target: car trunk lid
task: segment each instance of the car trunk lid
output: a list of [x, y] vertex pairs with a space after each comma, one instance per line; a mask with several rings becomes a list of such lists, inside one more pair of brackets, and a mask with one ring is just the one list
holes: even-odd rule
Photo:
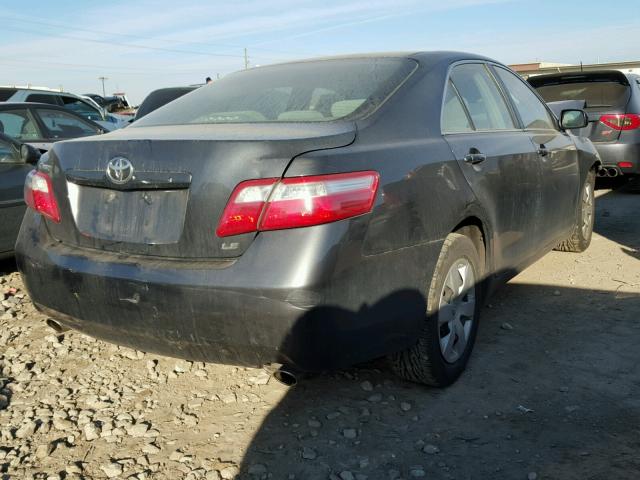
[[[104, 136], [58, 143], [52, 150], [48, 161], [62, 217], [61, 223], [47, 222], [51, 236], [64, 243], [125, 254], [181, 258], [227, 258], [239, 256], [246, 250], [255, 237], [253, 233], [224, 238], [217, 237], [215, 232], [218, 221], [233, 189], [240, 182], [249, 179], [282, 177], [290, 161], [297, 155], [314, 150], [340, 147], [350, 144], [355, 138], [355, 125], [351, 122], [333, 122], [320, 124], [232, 124], [127, 128]], [[129, 164], [134, 172], [129, 176]]]

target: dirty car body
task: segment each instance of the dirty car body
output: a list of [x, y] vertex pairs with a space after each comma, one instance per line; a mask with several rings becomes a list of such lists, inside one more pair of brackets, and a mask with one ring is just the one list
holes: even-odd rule
[[[446, 236], [463, 225], [475, 225], [483, 232], [486, 292], [549, 252], [571, 229], [585, 175], [598, 159], [592, 145], [554, 126], [539, 128], [523, 124], [496, 69], [515, 75], [497, 62], [467, 53], [435, 52], [322, 59], [260, 68], [235, 74], [177, 100], [123, 130], [99, 137], [57, 143], [37, 169], [50, 178], [59, 211], [59, 223], [30, 209], [25, 217], [16, 249], [19, 268], [35, 305], [62, 324], [100, 338], [142, 350], [197, 360], [252, 365], [278, 362], [308, 371], [342, 367], [401, 350], [415, 343], [425, 316], [424, 296]], [[460, 118], [440, 122], [447, 114], [452, 78], [468, 68], [492, 82], [509, 112], [501, 129], [483, 128], [483, 112], [473, 114], [477, 127], [459, 127]], [[296, 194], [311, 187], [325, 190], [304, 196], [301, 208]], [[333, 203], [331, 195], [347, 195]]]

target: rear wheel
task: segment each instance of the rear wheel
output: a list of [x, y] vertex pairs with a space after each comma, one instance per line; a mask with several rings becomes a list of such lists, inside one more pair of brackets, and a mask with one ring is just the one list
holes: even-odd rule
[[398, 375], [407, 380], [439, 387], [444, 387], [454, 382], [465, 368], [476, 338], [481, 300], [479, 281], [481, 276], [479, 255], [474, 244], [467, 236], [456, 233], [452, 233], [446, 238], [437, 263], [427, 296], [427, 313], [421, 334], [416, 345], [390, 357], [391, 366]]
[[573, 231], [570, 237], [560, 243], [556, 248], [556, 250], [568, 252], [582, 252], [587, 249], [591, 241], [594, 223], [595, 213], [594, 188], [595, 184], [595, 171], [590, 170], [582, 188], [581, 197], [581, 203], [577, 213]]

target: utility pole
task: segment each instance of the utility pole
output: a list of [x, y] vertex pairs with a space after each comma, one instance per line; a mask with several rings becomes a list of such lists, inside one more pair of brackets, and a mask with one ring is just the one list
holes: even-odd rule
[[245, 70], [249, 68], [249, 62], [247, 49], [245, 46], [244, 51], [244, 64]]
[[109, 77], [101, 76], [97, 78], [102, 82], [102, 86], [103, 96], [104, 98], [106, 96], [105, 91], [105, 81], [109, 79], [107, 78]]

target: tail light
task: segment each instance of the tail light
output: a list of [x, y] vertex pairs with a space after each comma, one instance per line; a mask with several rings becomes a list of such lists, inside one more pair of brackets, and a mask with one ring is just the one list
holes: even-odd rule
[[38, 172], [33, 169], [27, 176], [25, 181], [24, 194], [25, 201], [28, 206], [37, 212], [47, 217], [58, 224], [61, 219], [58, 205], [53, 192], [52, 182], [50, 176], [42, 172]]
[[615, 130], [621, 131], [632, 130], [640, 128], [640, 115], [636, 114], [605, 114], [600, 117], [599, 121], [609, 127]]
[[631, 168], [633, 167], [633, 163], [628, 161], [622, 161], [617, 163], [620, 168]]
[[234, 190], [220, 220], [216, 233], [221, 237], [250, 232], [296, 228], [328, 223], [371, 212], [379, 181], [378, 172], [365, 171], [349, 173], [277, 179], [250, 180], [240, 183]]

